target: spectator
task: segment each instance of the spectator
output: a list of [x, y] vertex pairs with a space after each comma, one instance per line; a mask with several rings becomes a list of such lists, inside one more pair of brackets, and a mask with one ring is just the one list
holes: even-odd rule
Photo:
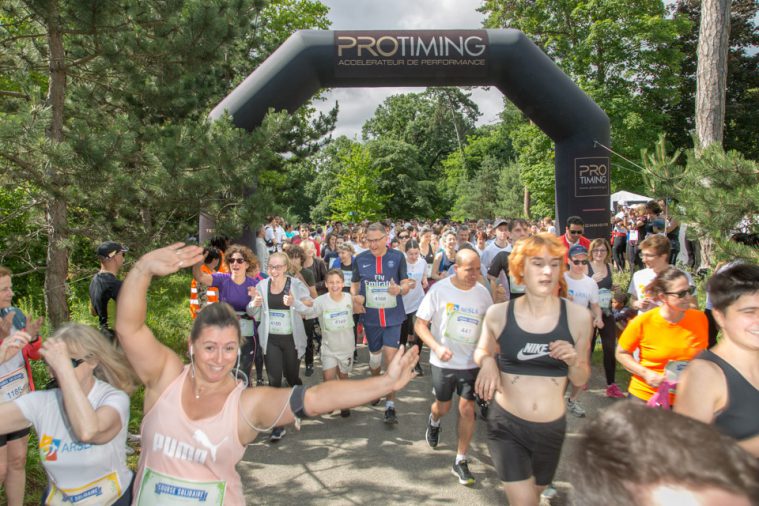
[[97, 252], [100, 263], [100, 270], [93, 278], [89, 286], [89, 292], [92, 314], [98, 317], [100, 331], [113, 342], [115, 338], [109, 322], [116, 319], [111, 317], [115, 314], [115, 305], [122, 282], [116, 277], [124, 264], [125, 254], [129, 249], [116, 242], [108, 241], [98, 245]]

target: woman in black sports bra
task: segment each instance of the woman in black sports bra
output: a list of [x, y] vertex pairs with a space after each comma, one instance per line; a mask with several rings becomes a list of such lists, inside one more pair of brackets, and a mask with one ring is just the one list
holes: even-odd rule
[[716, 346], [703, 352], [687, 366], [679, 379], [675, 411], [716, 426], [723, 433], [736, 439], [740, 446], [759, 459], [759, 265], [740, 263], [721, 269], [709, 280], [707, 287], [713, 306], [713, 314], [722, 332], [722, 338]]
[[538, 506], [541, 491], [551, 482], [557, 468], [566, 429], [566, 404], [563, 396], [568, 380], [578, 386], [586, 383], [590, 373], [588, 358], [592, 316], [587, 309], [557, 297], [559, 282], [566, 267], [563, 260], [566, 248], [554, 234], [542, 233], [518, 242], [509, 258], [509, 270], [518, 284], [526, 285], [525, 295], [513, 301], [492, 305], [485, 317], [475, 359], [481, 368], [476, 383], [476, 391], [485, 401], [492, 400], [488, 415], [488, 447], [510, 504]]

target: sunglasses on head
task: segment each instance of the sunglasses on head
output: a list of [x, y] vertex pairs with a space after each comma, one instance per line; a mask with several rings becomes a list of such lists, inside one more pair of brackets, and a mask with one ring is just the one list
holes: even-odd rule
[[586, 260], [572, 260], [572, 263], [575, 265], [588, 265], [590, 261]]
[[230, 258], [229, 261], [230, 264], [234, 264], [236, 263], [241, 264], [245, 263], [245, 259], [243, 258], [236, 257], [234, 258]]
[[568, 232], [572, 235], [580, 235], [584, 232], [581, 230], [571, 230]]
[[696, 291], [696, 287], [692, 286], [691, 285], [688, 289], [679, 291], [677, 292], [663, 292], [667, 295], [670, 295], [675, 296], [679, 299], [683, 299], [689, 295], [693, 295]]

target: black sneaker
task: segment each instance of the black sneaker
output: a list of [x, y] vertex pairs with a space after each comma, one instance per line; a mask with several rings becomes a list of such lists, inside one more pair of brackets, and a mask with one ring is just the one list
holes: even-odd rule
[[340, 411], [340, 416], [344, 418], [349, 417], [351, 414], [350, 409], [345, 409]]
[[387, 424], [397, 424], [398, 422], [396, 414], [394, 407], [387, 407], [384, 414], [384, 422]]
[[281, 427], [278, 427], [273, 429], [271, 434], [270, 437], [270, 441], [273, 443], [277, 442], [283, 438], [286, 433], [285, 429]]
[[308, 377], [312, 376], [314, 372], [314, 370], [313, 365], [307, 365], [305, 369], [305, 376]]
[[420, 377], [425, 375], [424, 374], [421, 364], [418, 361], [414, 368], [414, 371], [418, 374], [416, 375]]
[[264, 385], [264, 381], [263, 378], [258, 378], [256, 381], [256, 386], [262, 386]]
[[428, 444], [431, 448], [436, 448], [439, 442], [439, 435], [441, 430], [441, 426], [439, 425], [436, 427], [431, 424], [431, 414], [428, 418], [426, 432], [426, 440]]
[[453, 475], [457, 476], [459, 483], [463, 485], [472, 485], [475, 483], [475, 479], [468, 469], [468, 460], [462, 460], [458, 463], [454, 463], [452, 467], [451, 471]]
[[371, 406], [376, 406], [381, 402], [381, 398], [379, 398], [370, 402]]

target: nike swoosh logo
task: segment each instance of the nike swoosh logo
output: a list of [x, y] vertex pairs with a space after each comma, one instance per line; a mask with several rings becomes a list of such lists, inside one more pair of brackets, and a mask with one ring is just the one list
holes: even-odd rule
[[517, 359], [521, 361], [525, 361], [534, 359], [549, 355], [550, 352], [546, 351], [547, 352], [540, 352], [528, 354], [526, 354], [521, 350], [520, 350], [517, 355]]

